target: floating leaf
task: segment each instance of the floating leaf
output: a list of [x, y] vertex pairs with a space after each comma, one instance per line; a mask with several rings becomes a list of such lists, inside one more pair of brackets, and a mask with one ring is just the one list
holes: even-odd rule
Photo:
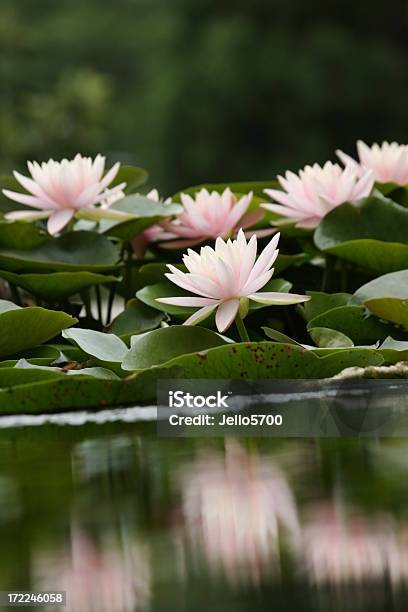
[[311, 337], [317, 346], [323, 348], [350, 348], [354, 346], [353, 341], [347, 336], [339, 331], [323, 327], [313, 327], [309, 332]]
[[377, 197], [370, 197], [356, 204], [343, 204], [335, 209], [325, 217], [317, 229], [314, 238], [316, 246], [322, 250], [347, 260], [369, 270], [382, 273], [406, 268], [408, 257], [408, 209], [399, 205], [388, 199]]
[[288, 268], [292, 266], [299, 266], [307, 261], [308, 261], [309, 257], [305, 253], [301, 253], [293, 255], [288, 255], [280, 253], [278, 257], [274, 266], [275, 274], [279, 274]]
[[177, 356], [204, 350], [215, 346], [219, 346], [227, 343], [224, 339], [216, 333], [204, 328], [189, 326], [172, 326], [157, 330], [138, 336], [132, 338], [131, 348], [125, 357], [122, 364], [122, 369], [130, 371], [142, 369], [162, 364]]
[[355, 293], [352, 299], [353, 303], [364, 303], [370, 312], [383, 319], [403, 326], [408, 330], [408, 270], [406, 270], [383, 275], [373, 280], [359, 288]]
[[367, 283], [358, 289], [354, 294], [352, 298], [352, 303], [363, 303], [372, 298], [408, 298], [408, 270], [405, 270], [384, 275], [383, 275]]
[[293, 345], [269, 342], [243, 343], [223, 346], [192, 354], [181, 356], [167, 362], [167, 366], [178, 366], [183, 369], [180, 378], [219, 379], [234, 379], [241, 378], [254, 380], [259, 379], [313, 379], [330, 377], [351, 366], [362, 367], [373, 365], [381, 365], [384, 360], [380, 353], [370, 349], [346, 349], [339, 351], [335, 351], [324, 357], [319, 357], [311, 351]]
[[52, 367], [48, 364], [46, 364], [36, 363], [22, 359], [15, 363], [17, 364], [13, 367], [27, 369], [34, 369], [44, 371], [66, 373], [64, 374], [74, 376], [72, 375], [90, 376], [94, 378], [105, 380], [120, 380], [120, 377], [110, 370], [102, 367], [91, 367], [79, 369], [69, 369], [65, 371], [57, 367]]
[[0, 315], [0, 357], [13, 355], [45, 342], [57, 335], [63, 330], [75, 324], [77, 320], [63, 312], [59, 311], [48, 310], [38, 307], [17, 308], [13, 304], [13, 308], [9, 308], [7, 311], [3, 310]]
[[128, 194], [133, 193], [136, 189], [140, 187], [147, 182], [148, 176], [147, 171], [141, 168], [127, 165], [121, 165], [120, 169], [115, 178], [110, 185], [109, 188], [111, 188], [120, 184], [126, 181], [125, 193]]
[[16, 286], [21, 288], [34, 295], [49, 302], [58, 301], [81, 291], [87, 287], [114, 282], [118, 282], [120, 278], [84, 271], [70, 272], [41, 273], [27, 274], [16, 274], [8, 271], [0, 270], [0, 277]]
[[73, 328], [64, 332], [63, 337], [71, 341], [87, 354], [101, 361], [116, 363], [121, 363], [126, 354], [129, 349], [122, 340], [114, 334], [110, 334], [88, 329]]
[[388, 298], [373, 298], [365, 302], [365, 306], [369, 309], [369, 311], [378, 317], [387, 321], [389, 321], [402, 326], [408, 331], [408, 299]]
[[368, 315], [367, 311], [363, 306], [351, 305], [334, 308], [312, 319], [308, 324], [308, 329], [309, 333], [314, 327], [322, 327], [337, 330], [347, 336], [356, 344], [369, 344], [384, 339], [395, 332], [395, 328], [388, 324], [384, 323], [373, 317]]
[[306, 294], [311, 296], [311, 300], [305, 303], [303, 307], [306, 321], [310, 321], [321, 314], [336, 307], [347, 305], [351, 297], [351, 295], [347, 293], [337, 293], [331, 294], [313, 291], [307, 291]]
[[377, 351], [381, 353], [385, 360], [385, 364], [390, 365], [403, 361], [408, 361], [408, 341], [396, 341], [391, 337], [387, 337], [384, 341], [378, 348]]
[[158, 298], [178, 296], [186, 296], [190, 294], [168, 281], [164, 281], [156, 284], [149, 285], [138, 291], [137, 290], [136, 296], [140, 301], [151, 307], [163, 312], [184, 317], [190, 316], [197, 308], [168, 305], [157, 301]]
[[126, 309], [115, 318], [110, 327], [109, 331], [127, 341], [133, 335], [139, 334], [157, 328], [164, 317], [163, 313], [144, 304], [136, 299], [132, 299], [126, 304]]
[[98, 272], [111, 270], [115, 268], [119, 258], [119, 250], [109, 239], [95, 232], [79, 231], [66, 233], [57, 238], [47, 237], [43, 239], [38, 237], [41, 241], [38, 246], [30, 247], [29, 243], [21, 242], [18, 248], [7, 246], [10, 242], [9, 229], [12, 225], [21, 225], [16, 223], [10, 225], [5, 233], [5, 227], [0, 225], [0, 267], [8, 271], [74, 271], [85, 270]]
[[282, 333], [269, 327], [262, 327], [262, 329], [267, 337], [276, 342], [288, 344], [293, 344], [293, 345], [302, 347], [303, 346], [296, 341]]
[[157, 378], [176, 378], [181, 368], [175, 367], [156, 368], [144, 371], [137, 375], [132, 375], [123, 380], [117, 379], [102, 379], [87, 375], [69, 375], [61, 372], [44, 371], [36, 369], [14, 368], [0, 368], [0, 403], [2, 414], [25, 413], [40, 413], [87, 408], [98, 409], [114, 406], [142, 404], [148, 401], [153, 401], [156, 395]]

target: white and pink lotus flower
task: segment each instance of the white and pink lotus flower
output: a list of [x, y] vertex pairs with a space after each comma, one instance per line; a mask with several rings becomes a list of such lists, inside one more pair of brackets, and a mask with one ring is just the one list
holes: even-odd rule
[[387, 183], [393, 183], [402, 186], [408, 185], [408, 145], [401, 145], [395, 142], [388, 143], [386, 140], [380, 145], [375, 143], [370, 147], [360, 139], [356, 145], [358, 156], [358, 162], [340, 150], [336, 151], [337, 157], [347, 166], [351, 167], [358, 176], [363, 176], [367, 171], [372, 171], [375, 181], [382, 184]]
[[[182, 212], [173, 219], [168, 219], [147, 229], [132, 241], [132, 245], [137, 255], [143, 255], [149, 243], [158, 243], [161, 248], [170, 249], [179, 249], [209, 241], [213, 241], [219, 237], [226, 238], [235, 237], [241, 228], [248, 229], [263, 218], [264, 214], [259, 208], [253, 211], [247, 212], [253, 197], [251, 192], [239, 198], [228, 187], [221, 193], [214, 191], [210, 192], [205, 187], [192, 196], [182, 193], [180, 199], [183, 206]], [[259, 237], [268, 236], [274, 231], [270, 229], [262, 229], [255, 232], [248, 231], [247, 235], [254, 233]], [[154, 201], [162, 201], [156, 188], [147, 194], [148, 198]], [[169, 198], [162, 203], [169, 204], [173, 201]]]
[[204, 188], [193, 196], [182, 193], [180, 197], [183, 207], [183, 211], [175, 220], [162, 222], [162, 228], [176, 239], [167, 245], [171, 248], [182, 248], [195, 245], [208, 240], [214, 240], [219, 237], [228, 238], [236, 234], [239, 228], [245, 228], [254, 223], [254, 214], [246, 215], [253, 196], [252, 192], [243, 196], [238, 200], [235, 194], [228, 187], [221, 193], [214, 191], [210, 192]]
[[[344, 168], [330, 161], [321, 166], [317, 164], [307, 166], [297, 174], [289, 171], [278, 179], [282, 189], [268, 189], [264, 191], [273, 201], [263, 204], [263, 208], [278, 214], [295, 223], [296, 227], [314, 230], [328, 213], [345, 202], [355, 203], [371, 194], [375, 183], [394, 183], [398, 185], [408, 185], [408, 146], [385, 142], [370, 147], [360, 140], [357, 144], [358, 162], [338, 149], [337, 155], [344, 164]], [[12, 220], [29, 220], [48, 219], [47, 227], [50, 234], [58, 234], [76, 215], [95, 220], [99, 218], [121, 219], [125, 214], [119, 211], [108, 210], [113, 204], [124, 197], [125, 182], [109, 188], [121, 168], [118, 162], [105, 174], [105, 157], [97, 155], [95, 159], [78, 154], [74, 159], [57, 162], [51, 159], [45, 163], [27, 162], [31, 178], [14, 171], [15, 178], [27, 193], [6, 189], [2, 192], [9, 198], [35, 210], [24, 210], [7, 213], [6, 218]], [[149, 228], [132, 243], [135, 251], [142, 254], [150, 242], [160, 243], [161, 247], [178, 249], [221, 238], [226, 239], [235, 237], [240, 229], [248, 229], [264, 216], [260, 208], [248, 212], [253, 196], [250, 192], [239, 199], [228, 187], [221, 193], [203, 188], [193, 196], [182, 193], [180, 197], [183, 208], [181, 213]], [[159, 193], [154, 189], [146, 195], [152, 200], [160, 201]], [[258, 236], [266, 236], [271, 230], [257, 230]]]
[[265, 193], [275, 202], [263, 204], [264, 208], [280, 215], [295, 223], [296, 227], [307, 229], [317, 228], [321, 221], [330, 211], [346, 202], [354, 203], [370, 194], [374, 184], [374, 172], [370, 169], [360, 171], [355, 164], [347, 164], [344, 170], [340, 165], [328, 162], [322, 167], [317, 164], [307, 166], [297, 174], [289, 171], [284, 176], [277, 176], [282, 189], [266, 189]]
[[31, 179], [17, 172], [13, 175], [19, 183], [28, 193], [22, 193], [6, 189], [2, 192], [9, 198], [19, 203], [35, 209], [36, 211], [23, 210], [7, 213], [6, 218], [12, 220], [29, 220], [48, 219], [47, 228], [50, 234], [54, 235], [61, 231], [79, 211], [94, 210], [99, 205], [107, 208], [122, 197], [126, 183], [119, 184], [110, 189], [107, 189], [117, 175], [120, 167], [118, 162], [105, 174], [105, 157], [99, 155], [93, 160], [89, 157], [83, 157], [78, 154], [74, 159], [57, 162], [51, 159], [41, 165], [36, 162], [28, 162]]
[[248, 242], [242, 229], [238, 233], [237, 239], [225, 241], [221, 238], [217, 238], [214, 249], [209, 246], [201, 247], [200, 254], [190, 249], [182, 259], [189, 272], [183, 272], [173, 265], [167, 264], [170, 272], [166, 274], [167, 278], [180, 287], [190, 292], [193, 296], [161, 298], [157, 300], [166, 304], [200, 308], [184, 324], [193, 325], [203, 320], [216, 310], [216, 325], [219, 332], [224, 332], [232, 323], [240, 310], [247, 310], [248, 300], [271, 305], [285, 305], [301, 303], [310, 300], [307, 296], [285, 293], [260, 291], [272, 277], [274, 271], [273, 266], [279, 252], [277, 248], [280, 234], [274, 235], [257, 260], [257, 239], [254, 234]]

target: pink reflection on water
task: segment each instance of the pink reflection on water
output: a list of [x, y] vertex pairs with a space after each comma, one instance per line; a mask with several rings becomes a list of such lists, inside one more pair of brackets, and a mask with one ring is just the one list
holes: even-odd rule
[[112, 546], [97, 547], [80, 529], [74, 528], [72, 532], [70, 554], [65, 553], [62, 557], [55, 555], [42, 555], [40, 559], [36, 559], [34, 566], [37, 572], [36, 589], [63, 590], [67, 592], [67, 605], [65, 609], [69, 612], [133, 612], [137, 610], [147, 610], [150, 598], [150, 571], [146, 549], [143, 545], [128, 544], [122, 549]]
[[279, 567], [280, 542], [282, 531], [288, 536], [292, 545], [299, 539], [299, 527], [295, 502], [290, 488], [283, 474], [272, 460], [249, 453], [239, 443], [228, 441], [226, 445], [225, 455], [214, 451], [203, 452], [199, 458], [187, 466], [181, 473], [182, 499], [182, 513], [188, 540], [195, 551], [203, 553], [212, 572], [222, 569], [231, 584], [249, 580], [256, 584], [272, 569]]
[[303, 557], [307, 574], [311, 582], [319, 584], [327, 583], [340, 585], [346, 583], [361, 583], [369, 581], [378, 581], [388, 577], [394, 582], [400, 574], [401, 560], [400, 550], [393, 523], [389, 517], [383, 515], [370, 518], [350, 507], [346, 513], [341, 504], [329, 503], [320, 503], [310, 509], [308, 518], [303, 529]]

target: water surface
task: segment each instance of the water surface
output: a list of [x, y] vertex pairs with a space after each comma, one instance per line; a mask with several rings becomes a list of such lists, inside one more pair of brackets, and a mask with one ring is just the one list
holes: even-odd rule
[[68, 609], [77, 612], [179, 611], [250, 612], [272, 610], [333, 611], [406, 609], [406, 586], [408, 582], [408, 440], [340, 439], [335, 440], [223, 439], [157, 439], [154, 423], [117, 422], [74, 425], [48, 424], [0, 429], [0, 590], [49, 589], [67, 590]]

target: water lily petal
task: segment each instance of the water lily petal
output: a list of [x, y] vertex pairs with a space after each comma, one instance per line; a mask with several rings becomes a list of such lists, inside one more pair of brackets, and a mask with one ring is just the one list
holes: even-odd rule
[[51, 215], [48, 220], [47, 226], [48, 232], [52, 235], [56, 234], [68, 224], [72, 219], [74, 214], [74, 210], [70, 209], [65, 209], [60, 211], [54, 212]]
[[209, 305], [202, 308], [195, 313], [187, 319], [184, 323], [184, 325], [194, 325], [199, 323], [207, 318], [211, 313], [216, 308], [217, 304], [213, 305]]
[[310, 296], [306, 296], [302, 295], [286, 293], [274, 292], [260, 292], [258, 293], [254, 293], [248, 296], [248, 298], [256, 302], [264, 304], [276, 305], [280, 305], [287, 304], [287, 305], [305, 302], [311, 300]]
[[209, 298], [205, 298], [184, 296], [180, 296], [176, 297], [162, 298], [157, 298], [156, 301], [167, 304], [176, 306], [195, 307], [201, 306], [214, 305], [218, 303], [218, 301]]
[[240, 302], [239, 299], [233, 299], [231, 300], [225, 301], [220, 304], [217, 309], [216, 316], [216, 324], [217, 328], [220, 333], [224, 332], [230, 326], [234, 320], [237, 314], [239, 307]]
[[51, 213], [50, 211], [43, 212], [19, 211], [13, 211], [6, 214], [5, 217], [8, 220], [24, 220], [31, 221], [43, 219], [47, 218]]

